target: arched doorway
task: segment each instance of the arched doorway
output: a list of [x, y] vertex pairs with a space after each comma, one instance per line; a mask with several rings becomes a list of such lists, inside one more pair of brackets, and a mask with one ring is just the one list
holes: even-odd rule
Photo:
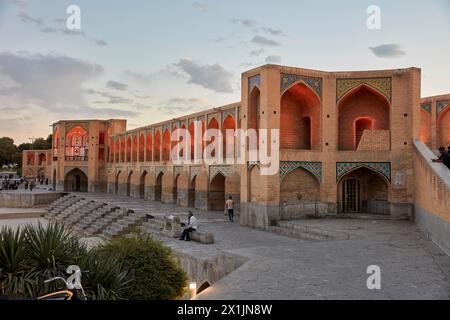
[[316, 215], [316, 202], [320, 200], [320, 184], [317, 178], [310, 172], [303, 168], [297, 168], [286, 176], [282, 181], [280, 187], [280, 195], [281, 213], [283, 219], [289, 219], [302, 218], [309, 215]]
[[208, 210], [215, 211], [223, 211], [225, 203], [225, 177], [219, 172], [213, 179], [210, 183], [208, 193]]
[[53, 190], [54, 191], [56, 191], [56, 187], [57, 183], [56, 178], [57, 180], [57, 174], [55, 169], [53, 172], [52, 180]]
[[196, 180], [197, 176], [195, 176], [189, 184], [188, 193], [188, 207], [195, 208], [195, 203], [196, 199], [195, 194], [196, 191], [195, 190]]
[[[362, 85], [348, 94], [339, 101], [338, 108], [339, 115], [338, 120], [338, 149], [344, 151], [348, 151], [357, 150], [365, 130], [376, 131], [390, 131], [390, 102], [379, 92], [365, 85]], [[387, 146], [386, 149], [390, 149], [390, 140], [382, 142]], [[390, 138], [387, 135], [386, 139]]]
[[162, 172], [160, 173], [159, 173], [156, 179], [155, 184], [155, 191], [154, 189], [155, 195], [155, 201], [157, 201], [161, 202], [162, 200], [162, 179], [164, 174]]
[[388, 183], [381, 175], [370, 169], [363, 167], [348, 173], [338, 182], [338, 204], [340, 213], [360, 213], [379, 214], [390, 215], [390, 208], [388, 200]]
[[144, 171], [141, 176], [140, 179], [139, 194], [139, 198], [141, 199], [145, 199], [145, 180], [147, 175], [147, 171]]
[[121, 173], [121, 171], [120, 171], [116, 174], [115, 179], [114, 194], [117, 195], [119, 194], [119, 180]]
[[64, 180], [64, 191], [69, 192], [87, 192], [88, 190], [88, 178], [86, 174], [81, 170], [77, 168], [76, 168], [67, 173]]
[[287, 91], [283, 95], [281, 99], [281, 107], [280, 148], [285, 149], [319, 150], [321, 141], [320, 122], [321, 111], [319, 98], [315, 92], [302, 82], [293, 86]]
[[174, 178], [173, 187], [173, 195], [174, 203], [178, 204], [178, 185], [180, 178], [179, 180], [180, 175], [179, 174]]
[[437, 128], [438, 126], [438, 137], [437, 141], [438, 145], [437, 146], [438, 148], [442, 146], [446, 147], [450, 145], [450, 106], [449, 106], [441, 112], [438, 117]]
[[162, 152], [162, 161], [170, 161], [171, 147], [171, 135], [169, 130], [167, 129], [166, 129], [163, 135]]
[[131, 181], [133, 173], [132, 171], [131, 171], [128, 176], [127, 181], [127, 185], [126, 194], [127, 196], [131, 196]]

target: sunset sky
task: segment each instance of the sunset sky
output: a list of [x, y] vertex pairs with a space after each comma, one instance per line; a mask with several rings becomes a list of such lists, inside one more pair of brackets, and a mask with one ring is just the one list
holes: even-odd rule
[[[108, 1], [92, 0], [0, 0], [0, 136], [11, 136], [17, 143], [28, 142], [31, 137], [47, 136], [51, 131], [49, 125], [61, 119], [108, 118], [126, 118], [130, 129], [240, 100], [240, 73], [266, 63], [273, 63], [328, 71], [388, 69], [414, 66], [422, 69], [422, 96], [450, 93], [450, 0], [421, 1], [417, 0], [375, 1], [354, 0], [332, 1], [272, 0], [112, 0]], [[77, 4], [81, 9], [81, 30], [73, 32], [66, 28], [67, 6]], [[367, 7], [374, 4], [381, 8], [381, 30], [369, 30], [366, 25]]]

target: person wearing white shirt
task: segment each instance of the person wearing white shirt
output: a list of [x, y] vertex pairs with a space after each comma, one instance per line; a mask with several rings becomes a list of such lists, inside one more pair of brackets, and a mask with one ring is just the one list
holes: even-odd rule
[[198, 226], [198, 222], [196, 218], [192, 212], [190, 210], [189, 213], [188, 223], [187, 227], [184, 230], [182, 235], [180, 239], [178, 240], [182, 240], [191, 241], [190, 234], [192, 232], [197, 231]]

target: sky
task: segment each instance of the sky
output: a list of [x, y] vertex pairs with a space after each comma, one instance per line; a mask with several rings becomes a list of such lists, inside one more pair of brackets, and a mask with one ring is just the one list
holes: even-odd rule
[[[422, 97], [450, 93], [450, 0], [340, 0], [128, 0], [0, 0], [0, 136], [11, 136], [17, 143], [30, 142], [29, 138], [44, 137], [51, 133], [51, 125], [60, 119], [127, 119], [129, 129], [240, 101], [240, 85], [241, 73], [267, 63], [328, 71], [369, 70], [417, 67], [422, 69]], [[69, 30], [65, 24], [69, 16], [67, 9], [71, 4], [80, 7], [81, 30]], [[366, 11], [373, 4], [380, 9], [380, 29], [373, 30], [367, 27], [367, 21], [372, 15]]]

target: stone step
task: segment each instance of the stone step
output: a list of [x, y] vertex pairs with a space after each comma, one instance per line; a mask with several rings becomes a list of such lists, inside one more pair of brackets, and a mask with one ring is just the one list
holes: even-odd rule
[[327, 237], [309, 233], [303, 232], [293, 229], [284, 228], [276, 226], [270, 226], [267, 230], [271, 232], [279, 235], [291, 237], [304, 240], [317, 241], [325, 241], [330, 239]]
[[348, 240], [350, 237], [348, 233], [338, 231], [330, 230], [326, 230], [305, 225], [293, 222], [287, 221], [278, 221], [277, 226], [285, 229], [294, 230], [304, 234], [316, 235], [317, 236], [332, 240]]

